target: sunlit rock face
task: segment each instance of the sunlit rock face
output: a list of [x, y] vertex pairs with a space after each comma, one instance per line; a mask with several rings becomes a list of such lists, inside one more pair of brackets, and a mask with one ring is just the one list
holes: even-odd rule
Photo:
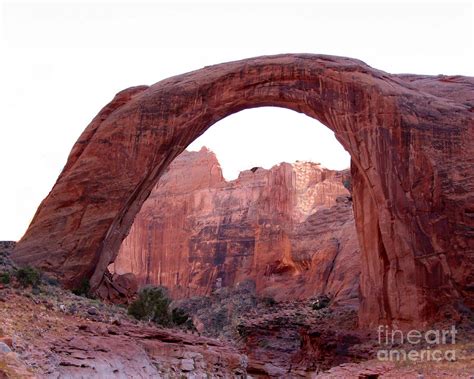
[[283, 163], [270, 169], [256, 168], [242, 172], [236, 180], [227, 182], [224, 178], [218, 161], [213, 153], [204, 148], [198, 152], [185, 152], [178, 157], [163, 176], [138, 214], [128, 236], [123, 243], [112, 270], [120, 274], [133, 272], [141, 284], [165, 285], [175, 298], [209, 294], [217, 286], [233, 286], [246, 279], [256, 281], [258, 294], [272, 296], [280, 300], [307, 297], [330, 292], [340, 302], [357, 299], [360, 268], [360, 257], [349, 193], [345, 186], [350, 180], [348, 173], [328, 170], [315, 163], [299, 162], [293, 164]]

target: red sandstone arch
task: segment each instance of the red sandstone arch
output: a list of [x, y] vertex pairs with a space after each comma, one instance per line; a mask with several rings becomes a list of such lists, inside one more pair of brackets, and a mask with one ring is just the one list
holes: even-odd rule
[[411, 324], [429, 321], [437, 316], [440, 304], [443, 311], [455, 312], [452, 307], [459, 303], [474, 307], [474, 254], [474, 216], [473, 79], [462, 77], [432, 77], [391, 75], [372, 68], [357, 60], [339, 57], [300, 54], [261, 57], [217, 65], [167, 79], [150, 86], [135, 87], [120, 92], [91, 122], [72, 149], [66, 165], [51, 192], [42, 202], [28, 230], [16, 247], [13, 258], [20, 264], [32, 264], [58, 276], [66, 286], [75, 286], [84, 278], [90, 278], [92, 288], [99, 288], [106, 266], [112, 262], [138, 211], [167, 165], [207, 128], [226, 116], [247, 108], [263, 106], [286, 107], [317, 119], [335, 132], [336, 137], [352, 157], [355, 218], [363, 256], [360, 320], [363, 326], [392, 321]]

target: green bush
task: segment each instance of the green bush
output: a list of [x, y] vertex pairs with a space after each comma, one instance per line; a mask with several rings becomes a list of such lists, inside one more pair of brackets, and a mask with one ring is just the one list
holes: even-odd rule
[[262, 300], [261, 300], [264, 305], [268, 307], [274, 307], [277, 303], [275, 299], [274, 298], [270, 296], [265, 296], [267, 297], [263, 297]]
[[324, 295], [317, 296], [315, 300], [312, 305], [312, 309], [315, 310], [319, 310], [325, 308], [327, 308], [330, 304], [331, 300], [331, 296], [330, 295], [322, 294]]
[[54, 286], [59, 286], [59, 282], [56, 278], [48, 276], [43, 274], [42, 278], [43, 282], [47, 284], [47, 285]]
[[90, 283], [88, 279], [87, 278], [83, 278], [79, 286], [73, 289], [72, 290], [73, 293], [78, 296], [89, 297], [90, 295]]
[[35, 287], [36, 287], [40, 284], [41, 280], [41, 276], [39, 271], [29, 266], [27, 266], [17, 270], [15, 273], [15, 276], [21, 286], [26, 287], [30, 286]]
[[343, 185], [347, 190], [351, 192], [352, 188], [352, 183], [350, 178], [345, 178], [347, 179], [343, 180]]
[[167, 326], [173, 322], [169, 310], [169, 306], [171, 302], [166, 289], [163, 287], [150, 287], [152, 286], [143, 288], [139, 293], [137, 300], [131, 303], [128, 309], [128, 313], [139, 320], [152, 321], [160, 325]]
[[187, 312], [181, 308], [174, 308], [171, 313], [171, 317], [173, 324], [178, 325], [178, 326], [186, 324], [190, 319], [190, 318]]
[[246, 327], [242, 324], [238, 324], [236, 327], [237, 332], [239, 335], [239, 336], [244, 338], [248, 336], [248, 331]]
[[4, 272], [0, 273], [0, 283], [6, 285], [10, 284], [11, 280], [11, 276], [9, 272]]

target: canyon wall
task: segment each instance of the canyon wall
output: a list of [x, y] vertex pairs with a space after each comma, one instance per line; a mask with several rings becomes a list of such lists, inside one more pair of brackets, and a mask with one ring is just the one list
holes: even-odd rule
[[351, 182], [348, 170], [341, 172], [329, 170], [310, 162], [283, 163], [270, 169], [256, 168], [242, 172], [236, 180], [226, 182], [215, 154], [204, 148], [197, 152], [183, 152], [170, 166], [169, 170], [163, 175], [138, 214], [128, 236], [123, 242], [117, 258], [111, 269], [120, 275], [133, 271], [141, 285], [150, 284], [167, 286], [174, 298], [208, 295], [218, 286], [233, 286], [247, 279], [255, 281], [258, 294], [271, 296], [283, 300], [307, 297], [324, 293], [332, 293], [338, 301], [356, 300], [358, 295], [358, 283], [360, 271], [360, 257], [349, 192], [343, 185]]

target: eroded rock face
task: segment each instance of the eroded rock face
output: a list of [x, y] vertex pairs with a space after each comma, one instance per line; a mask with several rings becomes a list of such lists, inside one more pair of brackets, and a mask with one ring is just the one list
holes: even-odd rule
[[209, 294], [218, 287], [231, 287], [248, 279], [255, 281], [257, 294], [272, 296], [278, 300], [301, 298], [327, 293], [333, 294], [339, 302], [357, 299], [360, 273], [360, 258], [349, 192], [344, 186], [344, 181], [349, 182], [349, 174], [325, 169], [317, 164], [307, 162], [283, 163], [269, 170], [258, 168], [242, 172], [236, 180], [225, 182], [218, 160], [212, 152], [204, 148], [198, 152], [183, 152], [170, 166], [169, 170], [164, 174], [137, 216], [129, 234], [123, 243], [112, 269], [119, 274], [133, 272], [141, 285], [150, 284], [167, 286], [175, 298]]
[[42, 301], [18, 294], [19, 291], [8, 290], [3, 292], [4, 300], [0, 305], [0, 337], [4, 331], [14, 336], [13, 352], [5, 353], [0, 350], [0, 378], [139, 378], [224, 377], [235, 378], [246, 377], [247, 357], [229, 343], [176, 329], [165, 329], [149, 324], [133, 321], [126, 316], [126, 311], [109, 308], [103, 304], [97, 307], [94, 315], [81, 311], [81, 302], [86, 301], [60, 290], [53, 296], [41, 299]]
[[247, 108], [262, 106], [278, 106], [301, 112], [320, 121], [331, 129], [352, 158], [356, 225], [362, 253], [360, 322], [367, 326], [394, 322], [400, 325], [422, 324], [455, 312], [457, 307], [474, 307], [474, 145], [474, 79], [460, 76], [440, 76], [392, 75], [372, 68], [358, 60], [323, 55], [290, 54], [255, 58], [213, 66], [164, 80], [153, 85], [130, 88], [118, 94], [89, 125], [74, 146], [64, 169], [51, 192], [40, 206], [28, 230], [16, 247], [14, 257], [19, 264], [32, 264], [59, 277], [65, 285], [72, 287], [89, 277], [93, 288], [99, 288], [108, 264], [113, 262], [136, 214], [171, 161], [210, 126], [228, 115]]

